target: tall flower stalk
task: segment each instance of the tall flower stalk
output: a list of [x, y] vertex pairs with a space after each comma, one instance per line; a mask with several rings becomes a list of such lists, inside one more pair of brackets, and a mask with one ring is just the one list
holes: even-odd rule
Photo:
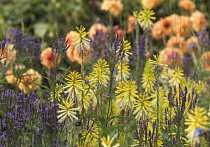
[[154, 56], [155, 60], [149, 60], [149, 63], [153, 66], [155, 78], [156, 80], [156, 84], [155, 88], [156, 86], [157, 102], [156, 106], [157, 108], [157, 121], [156, 136], [156, 146], [158, 146], [158, 144], [159, 130], [161, 125], [160, 116], [159, 117], [160, 113], [159, 114], [160, 109], [159, 111], [160, 105], [159, 103], [160, 99], [159, 94], [160, 80], [159, 80], [161, 72], [162, 72], [162, 67], [167, 65], [163, 64], [161, 64], [162, 59], [163, 60], [161, 56]]
[[[79, 27], [81, 28], [76, 27], [77, 31], [76, 33], [75, 31], [75, 36], [76, 36], [74, 40], [75, 41], [74, 43], [75, 47], [77, 50], [82, 56], [81, 72], [82, 76], [82, 80], [84, 81], [85, 77], [84, 64], [84, 53], [86, 49], [90, 47], [90, 40], [85, 37], [88, 35], [88, 32], [86, 32], [84, 27], [82, 26]], [[84, 112], [84, 101], [83, 103], [84, 97], [84, 83], [83, 81], [82, 83], [82, 112]]]

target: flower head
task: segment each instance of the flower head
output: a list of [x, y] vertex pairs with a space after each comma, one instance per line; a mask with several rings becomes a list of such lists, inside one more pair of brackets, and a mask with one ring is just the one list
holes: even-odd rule
[[139, 120], [144, 120], [148, 119], [149, 113], [152, 112], [150, 97], [147, 96], [147, 94], [139, 94], [135, 103], [134, 106], [135, 109], [133, 113], [136, 114], [136, 120], [141, 121]]
[[63, 105], [59, 104], [58, 105], [61, 110], [60, 110], [56, 112], [61, 113], [56, 117], [60, 120], [57, 122], [62, 123], [67, 117], [72, 121], [79, 119], [74, 115], [76, 115], [76, 111], [78, 111], [78, 108], [73, 108], [74, 104], [73, 99], [71, 99], [68, 101], [63, 99], [63, 101], [62, 99]]
[[144, 30], [149, 29], [151, 28], [153, 24], [151, 20], [157, 19], [151, 15], [154, 15], [155, 14], [154, 11], [153, 11], [150, 9], [144, 9], [139, 12], [141, 13], [135, 12], [134, 13], [134, 17], [138, 19], [137, 20], [140, 24]]
[[135, 28], [136, 27], [135, 22], [135, 17], [130, 15], [128, 18], [128, 24], [127, 33], [131, 33]]
[[130, 80], [128, 81], [123, 81], [119, 82], [119, 86], [115, 88], [118, 90], [115, 91], [116, 97], [116, 101], [118, 105], [121, 109], [127, 110], [128, 109], [132, 110], [133, 108], [133, 106], [135, 102], [135, 98], [137, 97], [137, 93], [136, 88], [137, 90], [137, 86], [135, 82], [135, 81]]
[[130, 72], [130, 71], [129, 67], [128, 62], [124, 61], [119, 61], [121, 62], [118, 62], [117, 66], [116, 64], [118, 73], [116, 76], [116, 81], [121, 81], [121, 80], [125, 81], [129, 78]]
[[55, 88], [55, 90], [54, 91], [50, 93], [50, 96], [48, 100], [52, 101], [53, 103], [54, 99], [57, 100], [61, 99], [61, 94], [64, 92], [62, 87], [64, 86], [61, 84], [56, 83]]
[[115, 145], [112, 145], [114, 138], [110, 138], [109, 134], [106, 139], [104, 136], [101, 140], [102, 142], [102, 146], [105, 147], [118, 147], [119, 145], [119, 143]]
[[65, 87], [63, 88], [68, 90], [64, 90], [65, 93], [68, 93], [67, 99], [73, 98], [77, 98], [77, 100], [80, 96], [80, 93], [78, 93], [82, 90], [82, 86], [83, 82], [81, 78], [81, 74], [77, 73], [79, 72], [73, 71], [74, 72], [70, 72], [66, 79], [67, 81], [67, 83]]
[[21, 81], [19, 81], [22, 74], [21, 71], [22, 70], [26, 67], [22, 65], [16, 65], [15, 68], [11, 68], [6, 71], [6, 77], [5, 77], [8, 83], [11, 83], [16, 84], [20, 82]]
[[67, 42], [68, 45], [73, 45], [74, 44], [77, 32], [75, 31], [70, 31], [66, 36], [65, 38]]
[[121, 1], [122, 0], [103, 0], [103, 3], [101, 5], [101, 10], [109, 11], [110, 14], [116, 17], [119, 16], [119, 15], [123, 9], [123, 5]]
[[85, 123], [84, 128], [82, 134], [82, 138], [83, 142], [82, 143], [83, 145], [88, 147], [97, 146], [98, 144], [99, 133], [99, 129], [97, 125], [97, 124], [94, 123], [93, 120], [89, 120], [89, 118]]
[[182, 53], [189, 52], [189, 49], [188, 48], [185, 40], [184, 37], [178, 36], [171, 36], [167, 43], [167, 47], [175, 48], [179, 48]]
[[149, 9], [155, 8], [163, 2], [163, 0], [141, 0], [141, 5], [142, 3], [143, 8], [151, 8]]
[[48, 68], [53, 68], [57, 66], [61, 61], [61, 59], [58, 53], [57, 52], [52, 50], [52, 48], [47, 48], [43, 50], [41, 54], [41, 63]]
[[191, 110], [191, 114], [187, 114], [188, 118], [186, 119], [185, 120], [185, 125], [189, 126], [184, 130], [188, 133], [187, 136], [191, 141], [193, 139], [197, 128], [207, 129], [206, 128], [205, 126], [208, 124], [207, 120], [208, 122], [208, 117], [206, 115], [207, 112], [206, 111], [204, 108], [201, 108], [197, 106], [193, 109], [195, 110]]
[[179, 8], [185, 10], [188, 14], [189, 12], [189, 14], [195, 10], [196, 6], [194, 2], [190, 0], [181, 0], [178, 4]]
[[91, 86], [96, 87], [98, 87], [100, 85], [108, 86], [107, 85], [109, 78], [109, 76], [110, 72], [108, 62], [103, 59], [99, 59], [98, 61], [97, 59], [97, 63], [94, 66], [92, 73], [90, 75], [90, 79], [89, 79]]
[[[130, 53], [131, 47], [130, 42], [126, 40], [123, 39], [122, 47], [121, 45], [118, 46], [118, 51], [117, 52], [121, 54], [122, 58], [122, 60], [126, 60], [124, 61], [129, 62], [129, 59], [128, 59], [130, 55], [132, 55], [131, 51]], [[122, 48], [122, 51], [121, 49]]]
[[190, 17], [190, 20], [192, 24], [193, 29], [197, 32], [201, 30], [203, 28], [201, 27], [205, 27], [207, 25], [207, 21], [204, 15], [204, 13], [203, 15], [200, 11], [196, 11], [192, 13]]
[[38, 85], [42, 83], [42, 76], [36, 71], [32, 69], [29, 69], [24, 73], [23, 74], [19, 84], [18, 85], [19, 88], [25, 93], [29, 93], [34, 90], [35, 90], [39, 87]]
[[[71, 44], [73, 45], [69, 46], [66, 52], [66, 56], [68, 57], [70, 61], [74, 62], [78, 62], [76, 63], [81, 64], [82, 62], [82, 55], [75, 47], [75, 45]], [[85, 48], [84, 52], [83, 53], [83, 62], [86, 63], [91, 56], [91, 53], [90, 48]]]
[[154, 69], [152, 65], [149, 61], [150, 60], [147, 60], [144, 70], [142, 80], [143, 78], [142, 83], [143, 83], [142, 86], [145, 90], [145, 92], [149, 93], [153, 91], [154, 89], [154, 85], [156, 81], [154, 73]]
[[208, 52], [204, 52], [201, 58], [202, 60], [203, 65], [206, 71], [210, 71], [210, 51], [206, 51]]
[[12, 44], [6, 44], [4, 48], [5, 49], [0, 49], [0, 61], [2, 64], [14, 62], [16, 59], [16, 54], [17, 52], [14, 48], [13, 50], [14, 45]]
[[101, 31], [100, 32], [104, 33], [104, 38], [105, 36], [105, 35], [108, 31], [108, 29], [105, 25], [98, 23], [96, 23], [92, 25], [89, 30], [88, 36], [93, 40], [94, 40], [94, 36], [98, 33], [97, 32]]
[[87, 36], [88, 32], [86, 32], [84, 27], [80, 26], [80, 28], [76, 27], [77, 31], [74, 35], [75, 35], [75, 38], [72, 40], [74, 41], [73, 45], [75, 45], [75, 47], [80, 53], [90, 46], [89, 44], [90, 40], [86, 38], [86, 34]]
[[174, 67], [173, 68], [177, 66], [179, 66], [183, 64], [183, 57], [184, 57], [182, 52], [177, 48], [168, 47], [166, 48], [162, 50], [161, 50], [159, 54], [161, 55], [164, 60], [161, 61], [161, 63], [166, 64], [170, 67]]
[[179, 87], [179, 83], [180, 85], [182, 81], [183, 82], [185, 79], [184, 80], [184, 75], [183, 70], [178, 67], [176, 67], [174, 71], [173, 76], [171, 80], [169, 80], [170, 85], [172, 86]]

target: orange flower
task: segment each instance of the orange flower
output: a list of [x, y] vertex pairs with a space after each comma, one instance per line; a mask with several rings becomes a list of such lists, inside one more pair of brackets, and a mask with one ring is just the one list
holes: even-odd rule
[[210, 51], [208, 51], [204, 53], [201, 58], [202, 60], [203, 65], [206, 71], [210, 71]]
[[128, 24], [127, 33], [131, 33], [135, 28], [135, 17], [130, 15], [128, 18]]
[[[66, 54], [70, 61], [71, 59], [72, 62], [76, 62], [80, 64], [82, 63], [82, 55], [77, 51], [79, 50], [75, 49], [75, 45], [72, 45], [67, 49]], [[84, 63], [87, 62], [87, 61], [91, 56], [90, 48], [86, 49], [85, 48], [84, 57]]]
[[195, 53], [195, 55], [198, 55], [198, 48], [199, 42], [197, 37], [195, 36], [191, 36], [193, 37], [188, 38], [186, 42], [187, 45], [190, 52], [191, 52], [191, 51]]
[[90, 27], [89, 32], [89, 34], [88, 34], [91, 39], [94, 40], [94, 35], [96, 35], [98, 31], [102, 31], [105, 35], [108, 31], [108, 30], [106, 26], [102, 24], [98, 23], [94, 24]]
[[161, 62], [162, 64], [166, 64], [170, 67], [174, 67], [182, 65], [183, 61], [182, 62], [183, 58], [183, 53], [177, 48], [170, 47], [166, 48], [161, 51], [160, 52], [159, 54], [161, 55], [163, 60]]
[[153, 26], [151, 30], [153, 37], [157, 39], [161, 39], [164, 38], [165, 34], [164, 34], [163, 30], [162, 26], [163, 28], [162, 23], [161, 21], [157, 21], [157, 22], [153, 24]]
[[12, 68], [8, 70], [7, 70], [6, 74], [6, 78], [5, 76], [7, 82], [10, 83], [17, 84], [19, 79], [17, 78], [19, 77], [17, 77], [13, 74], [15, 69], [17, 73], [17, 71], [23, 69], [26, 67], [22, 65], [16, 65], [14, 70], [14, 68]]
[[174, 36], [170, 37], [170, 38], [167, 43], [167, 47], [175, 48], [179, 48], [182, 53], [189, 52], [189, 50], [186, 43], [184, 38], [180, 36]]
[[109, 11], [110, 14], [116, 17], [119, 16], [119, 15], [123, 9], [123, 5], [121, 1], [122, 0], [103, 0], [103, 3], [101, 5], [101, 10]]
[[61, 61], [61, 59], [58, 54], [58, 53], [53, 52], [52, 48], [49, 47], [42, 51], [41, 56], [41, 63], [48, 68], [53, 68], [57, 66]]
[[192, 13], [190, 19], [190, 20], [192, 24], [193, 29], [197, 32], [201, 30], [201, 28], [207, 25], [207, 22], [205, 17], [200, 11], [196, 11]]
[[13, 62], [16, 60], [16, 50], [13, 49], [14, 45], [12, 44], [6, 44], [4, 49], [0, 49], [0, 55], [1, 63], [3, 64]]
[[152, 9], [155, 8], [163, 2], [163, 0], [143, 0], [141, 1], [143, 8], [148, 8]]
[[74, 43], [76, 41], [74, 41], [76, 37], [75, 35], [76, 31], [70, 31], [66, 36], [65, 38], [67, 42], [68, 45], [70, 45]]
[[42, 78], [40, 74], [36, 71], [32, 69], [28, 69], [22, 76], [23, 76], [18, 86], [24, 93], [29, 93], [38, 88], [38, 85], [36, 84], [41, 84], [42, 82]]
[[174, 36], [175, 35], [179, 35], [185, 37], [189, 36], [191, 32], [192, 28], [190, 20], [191, 19], [187, 16], [179, 16], [179, 19], [176, 19], [174, 24], [175, 24], [172, 29], [173, 29]]
[[189, 14], [194, 11], [196, 7], [194, 2], [190, 0], [181, 0], [178, 4], [179, 8], [184, 10]]
[[120, 27], [117, 25], [113, 27], [113, 30], [115, 34], [118, 38], [123, 39], [125, 37], [126, 33], [126, 31], [118, 28]]

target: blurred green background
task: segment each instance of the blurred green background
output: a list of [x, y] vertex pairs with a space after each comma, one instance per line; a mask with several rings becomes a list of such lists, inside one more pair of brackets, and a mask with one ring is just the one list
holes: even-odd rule
[[[75, 29], [76, 26], [82, 25], [88, 29], [93, 23], [98, 22], [103, 23], [107, 26], [109, 18], [108, 13], [100, 10], [100, 3], [104, 0], [0, 0], [0, 39], [3, 39], [6, 31], [11, 28], [16, 28], [20, 29], [26, 33], [31, 38], [40, 38], [44, 43], [51, 44], [55, 38], [59, 37], [66, 34], [70, 31]], [[133, 11], [140, 10], [142, 9], [141, 0], [122, 0], [124, 6], [122, 14], [118, 17], [114, 18], [114, 25], [119, 25], [124, 30], [127, 26], [127, 19], [129, 15], [132, 15]], [[179, 14], [182, 13], [178, 8], [178, 4], [179, 0], [165, 0], [158, 8], [154, 10], [156, 13], [157, 20], [162, 17], [175, 13]], [[197, 9], [204, 13], [206, 16], [207, 20], [209, 20], [210, 2], [209, 0], [193, 0], [196, 4]]]

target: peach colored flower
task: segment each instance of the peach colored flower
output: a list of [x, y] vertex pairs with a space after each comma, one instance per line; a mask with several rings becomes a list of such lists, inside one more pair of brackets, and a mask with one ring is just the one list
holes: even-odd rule
[[135, 17], [130, 15], [128, 18], [128, 24], [127, 33], [131, 33], [135, 28]]
[[173, 22], [171, 22], [169, 18], [166, 17], [166, 18], [160, 20], [161, 24], [161, 26], [163, 33], [167, 36], [169, 36], [173, 34], [172, 28], [173, 26]]
[[41, 65], [42, 63], [45, 67], [49, 68], [53, 68], [57, 66], [61, 61], [61, 58], [58, 53], [56, 53], [52, 50], [53, 49], [49, 47], [45, 49], [44, 49], [41, 54]]
[[118, 38], [123, 39], [125, 37], [126, 33], [126, 31], [118, 28], [120, 27], [117, 25], [113, 27], [113, 30], [115, 34]]
[[[80, 64], [82, 63], [82, 55], [77, 51], [79, 50], [75, 49], [75, 45], [72, 45], [67, 49], [66, 54], [70, 61], [74, 62], [78, 62], [76, 63]], [[85, 49], [84, 56], [84, 63], [88, 62], [87, 61], [91, 56], [90, 48], [86, 48], [88, 49]]]
[[119, 15], [123, 9], [123, 5], [121, 1], [122, 0], [103, 0], [102, 4], [101, 5], [101, 10], [109, 11], [110, 14], [116, 17], [119, 16]]
[[190, 36], [192, 37], [188, 38], [186, 42], [189, 50], [190, 52], [194, 52], [195, 55], [198, 55], [198, 48], [199, 42], [197, 37], [195, 36]]
[[168, 47], [166, 48], [161, 51], [160, 52], [159, 54], [161, 55], [163, 60], [161, 62], [162, 64], [166, 64], [170, 67], [172, 68], [178, 66], [182, 65], [183, 63], [183, 54], [178, 48]]
[[175, 48], [179, 48], [182, 53], [189, 52], [189, 50], [187, 46], [186, 42], [184, 38], [180, 36], [171, 36], [168, 41], [167, 43], [167, 47]]
[[94, 40], [94, 35], [96, 35], [98, 31], [100, 31], [104, 33], [105, 35], [108, 31], [108, 28], [104, 25], [99, 23], [95, 23], [97, 24], [94, 24], [90, 27], [89, 32], [89, 34], [88, 34], [91, 39]]
[[14, 48], [13, 50], [14, 45], [12, 44], [6, 44], [4, 49], [0, 49], [0, 58], [2, 58], [1, 61], [2, 64], [14, 62], [16, 59], [16, 54], [17, 52]]
[[204, 15], [199, 11], [196, 11], [192, 13], [190, 17], [190, 21], [191, 21], [193, 29], [197, 32], [201, 30], [201, 28], [207, 25], [207, 21]]
[[162, 0], [142, 0], [141, 3], [143, 7], [144, 8], [148, 8], [152, 9], [157, 7], [158, 6], [164, 1]]
[[37, 83], [38, 84], [41, 84], [42, 82], [42, 76], [36, 71], [32, 69], [28, 69], [24, 74], [23, 72], [22, 78], [19, 84], [18, 85], [19, 88], [25, 93], [29, 93], [37, 89], [38, 87]]
[[15, 68], [12, 68], [8, 69], [6, 73], [6, 77], [5, 77], [7, 82], [10, 83], [17, 84], [19, 79], [18, 78], [17, 76], [13, 74], [15, 69], [15, 72], [18, 72], [20, 70], [25, 68], [25, 66], [21, 65], [16, 65]]
[[173, 28], [172, 27], [174, 35], [179, 35], [185, 37], [189, 36], [192, 30], [192, 26], [190, 20], [191, 19], [187, 16], [180, 16], [178, 17], [180, 18], [175, 20]]
[[179, 8], [184, 10], [189, 14], [195, 10], [196, 6], [194, 2], [190, 0], [181, 0], [178, 4]]
[[153, 37], [157, 39], [161, 39], [165, 37], [165, 35], [163, 31], [162, 24], [162, 22], [160, 21], [158, 21], [154, 23], [152, 29], [151, 30]]
[[77, 37], [75, 35], [76, 31], [70, 31], [66, 36], [65, 38], [67, 42], [68, 45], [70, 45], [74, 43], [75, 41], [73, 40]]
[[202, 57], [201, 57], [203, 65], [206, 71], [210, 71], [210, 51], [206, 51], [208, 52], [203, 53]]

